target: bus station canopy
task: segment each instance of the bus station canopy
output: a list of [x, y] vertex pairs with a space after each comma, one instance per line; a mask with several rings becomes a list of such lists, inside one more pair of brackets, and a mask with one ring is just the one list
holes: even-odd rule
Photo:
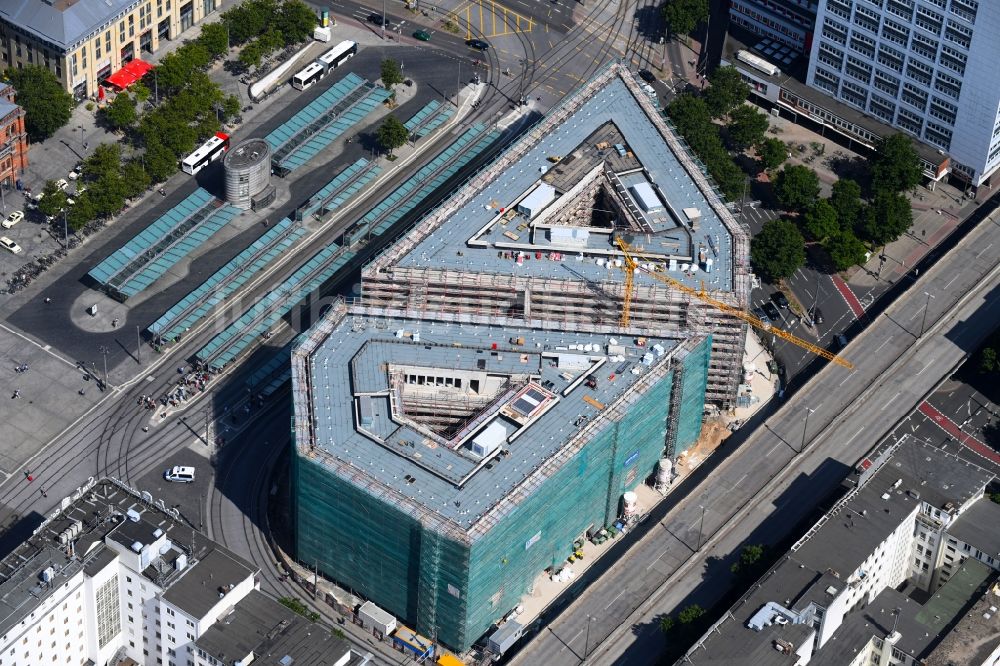
[[154, 67], [143, 60], [135, 59], [128, 63], [119, 70], [111, 75], [106, 79], [106, 83], [111, 85], [119, 90], [123, 90], [138, 81]]

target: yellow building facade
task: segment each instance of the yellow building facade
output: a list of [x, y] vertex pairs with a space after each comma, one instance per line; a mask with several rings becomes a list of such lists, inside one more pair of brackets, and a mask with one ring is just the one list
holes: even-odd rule
[[130, 61], [151, 54], [221, 7], [223, 0], [1, 0], [0, 5], [0, 68], [19, 68], [30, 65], [41, 65], [51, 70], [63, 84], [66, 90], [79, 99], [96, 97], [98, 84]]

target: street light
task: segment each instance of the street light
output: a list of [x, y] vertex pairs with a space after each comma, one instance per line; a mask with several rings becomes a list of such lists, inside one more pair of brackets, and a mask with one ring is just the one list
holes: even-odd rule
[[929, 307], [929, 302], [933, 297], [930, 293], [925, 291], [926, 300], [921, 324], [920, 332], [917, 339], [921, 338], [924, 333], [927, 314]]
[[809, 415], [816, 410], [806, 407], [806, 414], [804, 419], [804, 423], [802, 435], [802, 440], [800, 448], [798, 453], [801, 453], [804, 449], [806, 442], [806, 438]]
[[703, 528], [706, 509], [703, 505], [698, 505], [701, 510], [701, 516], [699, 526], [698, 544], [696, 550], [698, 552], [700, 552], [702, 546], [703, 532]]
[[108, 384], [107, 354], [110, 352], [107, 347], [103, 345], [100, 345], [98, 351], [102, 354], [103, 358], [104, 368], [104, 386], [107, 388]]
[[584, 652], [583, 659], [581, 659], [581, 663], [585, 660], [589, 654], [589, 637], [590, 629], [592, 622], [596, 621], [596, 618], [592, 617], [591, 615], [587, 615], [586, 635], [585, 642], [585, 648]]

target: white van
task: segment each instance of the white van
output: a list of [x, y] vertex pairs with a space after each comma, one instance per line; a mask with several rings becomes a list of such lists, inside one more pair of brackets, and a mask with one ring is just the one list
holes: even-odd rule
[[164, 479], [171, 482], [188, 483], [193, 482], [195, 478], [195, 468], [190, 466], [175, 466], [164, 471]]

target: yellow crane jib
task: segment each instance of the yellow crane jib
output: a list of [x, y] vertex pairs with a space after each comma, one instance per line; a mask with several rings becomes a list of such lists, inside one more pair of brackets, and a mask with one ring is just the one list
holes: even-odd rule
[[[769, 332], [799, 347], [848, 369], [853, 370], [854, 364], [824, 348], [809, 342], [758, 318], [745, 311], [714, 298], [705, 291], [703, 283], [700, 290], [691, 287], [671, 277], [648, 271], [644, 271], [648, 276], [694, 297], [722, 311], [732, 315], [759, 329]], [[619, 237], [614, 241], [623, 255], [623, 269], [625, 273], [625, 290], [621, 315], [621, 324], [624, 328], [629, 325], [631, 304], [634, 288], [634, 274], [639, 265], [631, 253], [631, 249], [626, 241]]]

